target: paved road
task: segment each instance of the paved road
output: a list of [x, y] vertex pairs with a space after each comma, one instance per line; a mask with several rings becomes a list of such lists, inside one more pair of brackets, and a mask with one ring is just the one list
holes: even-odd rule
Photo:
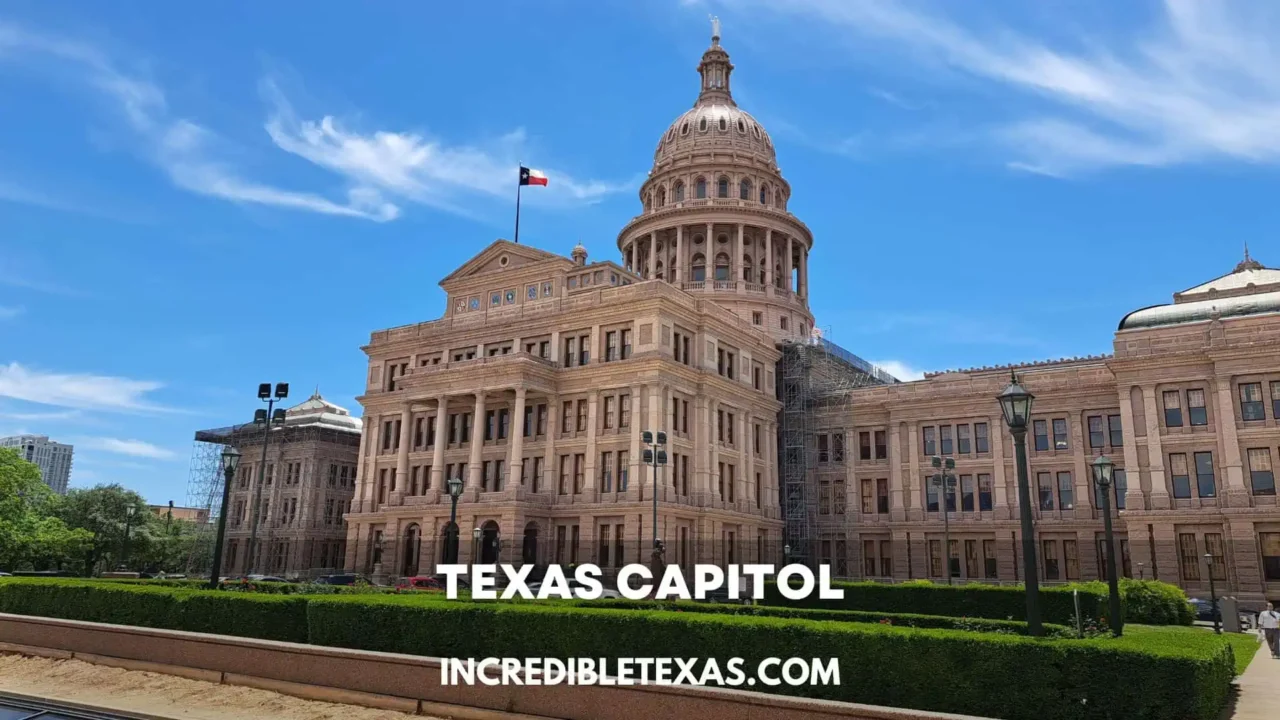
[[1259, 643], [1257, 652], [1246, 671], [1238, 680], [1239, 692], [1234, 712], [1229, 715], [1229, 720], [1277, 720], [1280, 716], [1280, 661], [1271, 657], [1264, 644]]

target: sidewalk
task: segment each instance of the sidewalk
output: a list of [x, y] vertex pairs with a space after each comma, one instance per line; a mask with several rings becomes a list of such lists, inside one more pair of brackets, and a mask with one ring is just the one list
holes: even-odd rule
[[1239, 690], [1234, 710], [1229, 716], [1229, 720], [1275, 720], [1280, 717], [1280, 660], [1271, 658], [1263, 643], [1258, 643], [1257, 652], [1246, 671], [1237, 681]]

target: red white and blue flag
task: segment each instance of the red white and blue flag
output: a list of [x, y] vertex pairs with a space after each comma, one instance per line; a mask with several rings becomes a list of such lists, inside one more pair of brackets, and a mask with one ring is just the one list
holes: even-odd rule
[[548, 182], [547, 176], [539, 170], [527, 168], [522, 166], [519, 169], [519, 185], [524, 186], [530, 185], [547, 186]]

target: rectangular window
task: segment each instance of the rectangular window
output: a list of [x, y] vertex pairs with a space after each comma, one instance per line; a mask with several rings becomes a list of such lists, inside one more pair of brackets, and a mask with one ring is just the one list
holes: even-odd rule
[[608, 493], [613, 491], [613, 453], [609, 451], [603, 451], [600, 456], [600, 462], [601, 484], [602, 492]]
[[1121, 419], [1121, 415], [1108, 415], [1108, 427], [1110, 438], [1110, 445], [1114, 448], [1123, 447], [1123, 436]]
[[607, 430], [613, 428], [614, 396], [606, 396], [602, 399], [604, 400], [603, 413], [603, 428]]
[[1280, 582], [1280, 533], [1259, 533], [1259, 542], [1262, 559], [1264, 580], [1268, 582]]
[[1265, 419], [1265, 411], [1262, 399], [1261, 383], [1244, 383], [1239, 386], [1242, 419], [1246, 421], [1256, 421]]
[[617, 468], [618, 486], [619, 492], [624, 492], [627, 490], [629, 481], [629, 451], [618, 451], [617, 464]]
[[567, 494], [569, 478], [569, 473], [571, 468], [570, 463], [570, 458], [567, 454], [560, 456], [560, 469], [557, 493], [561, 495]]
[[985, 473], [980, 473], [978, 476], [978, 509], [981, 511], [991, 511], [993, 508], [993, 492], [992, 475]]
[[990, 452], [989, 430], [987, 423], [975, 423], [974, 427], [975, 443], [975, 449], [977, 453], [986, 453]]
[[1174, 453], [1169, 455], [1170, 463], [1170, 471], [1174, 497], [1181, 499], [1191, 498], [1190, 475], [1186, 455], [1182, 453]]
[[935, 428], [931, 426], [922, 427], [923, 449], [923, 454], [927, 456], [936, 455]]
[[938, 487], [932, 481], [932, 477], [925, 477], [926, 491], [926, 512], [939, 512], [939, 506]]
[[510, 433], [510, 409], [503, 408], [498, 411], [498, 432], [497, 436], [500, 441], [508, 438]]
[[[826, 463], [830, 461], [829, 446], [829, 436], [826, 434], [821, 434], [817, 436], [817, 451], [818, 453], [817, 462], [822, 463]], [[720, 439], [723, 440], [723, 432]]]
[[609, 567], [610, 553], [611, 546], [610, 539], [610, 525], [600, 525], [598, 536], [599, 560], [599, 567]]
[[883, 478], [876, 480], [877, 506], [877, 514], [887, 514], [889, 511], [889, 501], [888, 480]]
[[577, 357], [577, 342], [576, 337], [566, 337], [563, 342], [564, 346], [563, 361], [564, 367], [572, 367]]
[[934, 577], [941, 577], [943, 572], [942, 567], [942, 549], [940, 540], [930, 540], [928, 544], [929, 550], [929, 557], [930, 575]]
[[1051, 473], [1045, 472], [1037, 473], [1037, 484], [1039, 495], [1039, 506], [1042, 511], [1052, 511], [1054, 508], [1054, 494]]
[[891, 540], [883, 540], [879, 542], [880, 556], [880, 574], [884, 577], [891, 577], [893, 573], [892, 552]]
[[578, 364], [582, 366], [589, 364], [590, 354], [590, 335], [579, 336], [578, 342], [579, 350], [579, 360]]
[[619, 395], [618, 403], [619, 407], [619, 417], [618, 428], [626, 428], [630, 427], [631, 411], [631, 399], [630, 395], [625, 393]]
[[1090, 448], [1096, 449], [1104, 447], [1105, 437], [1102, 416], [1089, 416], [1087, 419], [1089, 444]]
[[1055, 450], [1066, 450], [1069, 448], [1068, 439], [1068, 427], [1066, 419], [1053, 419], [1054, 444]]
[[1068, 471], [1061, 471], [1057, 473], [1059, 508], [1063, 510], [1069, 510], [1074, 508], [1074, 497], [1072, 481], [1072, 474]]
[[964, 540], [965, 576], [969, 578], [976, 578], [980, 577], [979, 564], [977, 549], [978, 541], [974, 540]]
[[984, 573], [985, 579], [996, 579], [998, 576], [998, 571], [995, 540], [985, 538], [982, 542]]
[[1256, 496], [1272, 496], [1276, 494], [1274, 476], [1271, 461], [1270, 448], [1253, 448], [1247, 450], [1252, 492]]
[[863, 543], [864, 576], [869, 577], [873, 577], [877, 574], [876, 542], [873, 540], [865, 540]]
[[953, 446], [952, 427], [949, 425], [939, 426], [939, 433], [941, 449], [941, 454], [945, 456], [953, 454]]
[[887, 450], [886, 431], [880, 430], [874, 432], [875, 452], [875, 459], [887, 459]]
[[1203, 426], [1207, 425], [1207, 413], [1205, 401], [1205, 393], [1203, 389], [1189, 389], [1187, 392], [1188, 416], [1190, 426]]
[[573, 478], [573, 494], [580, 494], [584, 485], [585, 463], [585, 454], [579, 453], [574, 455], [573, 460], [574, 477]]
[[1181, 427], [1183, 424], [1181, 408], [1180, 393], [1176, 390], [1163, 391], [1164, 416], [1166, 427]]
[[859, 460], [872, 460], [871, 432], [859, 432]]
[[832, 461], [836, 463], [842, 463], [845, 461], [844, 452], [844, 443], [845, 437], [843, 432], [832, 434], [832, 440], [833, 444], [832, 451]]
[[1033, 426], [1034, 448], [1037, 451], [1049, 451], [1048, 426], [1047, 421], [1043, 420], [1033, 420]]
[[536, 413], [535, 436], [544, 436], [546, 433], [548, 414], [548, 404], [537, 404]]
[[605, 362], [613, 361], [618, 359], [618, 335], [617, 331], [607, 331], [605, 339], [606, 346], [605, 351]]
[[1125, 499], [1127, 492], [1127, 476], [1125, 470], [1121, 468], [1115, 468], [1113, 472], [1113, 481], [1115, 497], [1115, 501], [1114, 506], [1119, 510], [1125, 509]]
[[566, 401], [562, 403], [562, 412], [560, 426], [560, 432], [563, 437], [572, 432], [573, 401]]
[[1046, 540], [1042, 541], [1044, 561], [1044, 580], [1060, 580], [1060, 575], [1058, 552], [1058, 541], [1054, 540]]
[[762, 376], [763, 372], [761, 367], [756, 366], [752, 368], [752, 380], [753, 388], [758, 391], [762, 389]]
[[1200, 581], [1200, 567], [1201, 559], [1197, 547], [1196, 536], [1192, 533], [1180, 533], [1178, 539], [1180, 565], [1183, 581]]
[[1204, 536], [1206, 553], [1212, 557], [1212, 563], [1210, 573], [1211, 578], [1217, 581], [1223, 581], [1227, 579], [1227, 569], [1223, 536], [1219, 533], [1206, 533]]
[[1211, 452], [1195, 452], [1194, 456], [1197, 484], [1197, 495], [1202, 498], [1211, 498], [1216, 496], [1216, 487], [1214, 475], [1213, 457]]
[[956, 425], [957, 439], [957, 452], [960, 454], [970, 454], [971, 448], [970, 425], [966, 424]]
[[621, 345], [620, 358], [624, 360], [629, 358], [631, 355], [632, 346], [631, 341], [631, 329], [623, 329], [621, 332]]
[[576, 428], [577, 432], [584, 432], [587, 430], [588, 418], [588, 399], [579, 399], [577, 402], [577, 421]]
[[961, 495], [961, 510], [967, 512], [972, 512], [975, 508], [975, 492], [974, 479], [973, 475], [960, 475]]
[[861, 512], [864, 514], [872, 514], [874, 505], [873, 488], [873, 481], [869, 479], [863, 479], [860, 484], [861, 486]]
[[1080, 578], [1079, 569], [1078, 549], [1076, 540], [1063, 540], [1063, 555], [1065, 567], [1065, 576], [1067, 580], [1076, 580]]

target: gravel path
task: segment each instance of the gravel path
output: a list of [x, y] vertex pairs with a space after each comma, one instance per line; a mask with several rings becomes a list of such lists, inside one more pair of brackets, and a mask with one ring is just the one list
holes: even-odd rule
[[306, 700], [263, 690], [197, 681], [163, 674], [126, 670], [74, 660], [61, 660], [13, 655], [0, 655], [0, 690], [90, 705], [112, 710], [136, 712], [186, 720], [243, 720], [247, 718], [276, 718], [284, 720], [420, 720], [424, 717], [390, 711]]

